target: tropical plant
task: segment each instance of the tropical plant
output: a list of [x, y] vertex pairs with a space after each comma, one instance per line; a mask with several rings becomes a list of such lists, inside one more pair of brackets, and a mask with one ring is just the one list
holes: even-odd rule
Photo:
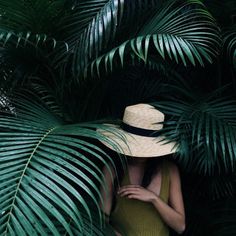
[[[104, 179], [101, 169], [111, 163], [116, 168], [116, 158], [112, 158], [97, 140], [101, 141], [105, 138], [94, 129], [105, 127], [97, 120], [107, 118], [114, 120], [121, 117], [124, 106], [140, 102], [151, 102], [167, 114], [166, 137], [179, 141], [180, 145], [179, 154], [176, 159], [185, 175], [193, 175], [192, 182], [198, 187], [191, 196], [187, 187], [184, 191], [188, 215], [197, 199], [215, 200], [234, 195], [235, 184], [228, 175], [234, 173], [236, 156], [235, 143], [235, 118], [236, 114], [234, 88], [218, 89], [225, 85], [223, 75], [227, 74], [227, 83], [234, 81], [232, 68], [235, 58], [235, 32], [233, 23], [222, 24], [219, 6], [210, 1], [190, 0], [167, 1], [147, 0], [143, 1], [105, 0], [0, 0], [1, 93], [6, 106], [0, 110], [0, 235], [111, 235], [111, 229], [105, 227], [103, 215], [99, 207], [99, 201], [102, 205], [99, 187]], [[210, 187], [205, 195], [195, 195], [204, 187], [197, 185], [203, 179], [208, 181]], [[189, 227], [185, 235], [197, 235], [196, 227]], [[189, 218], [195, 219], [193, 210]], [[220, 27], [225, 30], [221, 34]], [[232, 73], [227, 73], [229, 67]], [[228, 209], [222, 204], [222, 209]], [[193, 86], [187, 85], [186, 80]]]

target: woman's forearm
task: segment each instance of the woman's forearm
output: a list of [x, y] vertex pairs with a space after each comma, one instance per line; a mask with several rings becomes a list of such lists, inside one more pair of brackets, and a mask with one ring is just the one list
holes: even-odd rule
[[176, 211], [167, 204], [159, 197], [156, 194], [156, 196], [151, 202], [158, 211], [164, 222], [177, 232], [180, 234], [185, 230], [185, 216]]

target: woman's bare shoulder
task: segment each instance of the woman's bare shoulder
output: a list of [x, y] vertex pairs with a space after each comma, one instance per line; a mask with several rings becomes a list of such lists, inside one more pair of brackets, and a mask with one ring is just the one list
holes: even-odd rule
[[179, 175], [179, 169], [177, 165], [172, 161], [167, 160], [166, 163], [167, 163], [170, 175], [173, 176]]
[[168, 160], [166, 160], [167, 164], [168, 164], [169, 168], [174, 169], [178, 169], [178, 168], [177, 164], [172, 161]]

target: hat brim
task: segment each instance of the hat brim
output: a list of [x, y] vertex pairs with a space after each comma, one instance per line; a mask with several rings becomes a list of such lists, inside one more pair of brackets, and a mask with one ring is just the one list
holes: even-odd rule
[[154, 137], [149, 137], [132, 134], [125, 131], [118, 126], [110, 125], [111, 130], [107, 129], [107, 130], [98, 129], [100, 130], [96, 130], [106, 138], [100, 141], [109, 148], [115, 151], [128, 156], [137, 157], [149, 158], [154, 157], [163, 156], [177, 152], [177, 144], [174, 142], [167, 141], [164, 136]]

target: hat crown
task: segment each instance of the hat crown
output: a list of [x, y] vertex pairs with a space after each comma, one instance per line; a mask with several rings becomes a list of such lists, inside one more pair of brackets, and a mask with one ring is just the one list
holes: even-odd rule
[[124, 112], [123, 121], [124, 123], [134, 127], [143, 129], [152, 130], [160, 130], [163, 128], [163, 124], [159, 124], [162, 123], [164, 120], [165, 115], [154, 107], [148, 104], [135, 104], [137, 105], [128, 106], [126, 107]]

